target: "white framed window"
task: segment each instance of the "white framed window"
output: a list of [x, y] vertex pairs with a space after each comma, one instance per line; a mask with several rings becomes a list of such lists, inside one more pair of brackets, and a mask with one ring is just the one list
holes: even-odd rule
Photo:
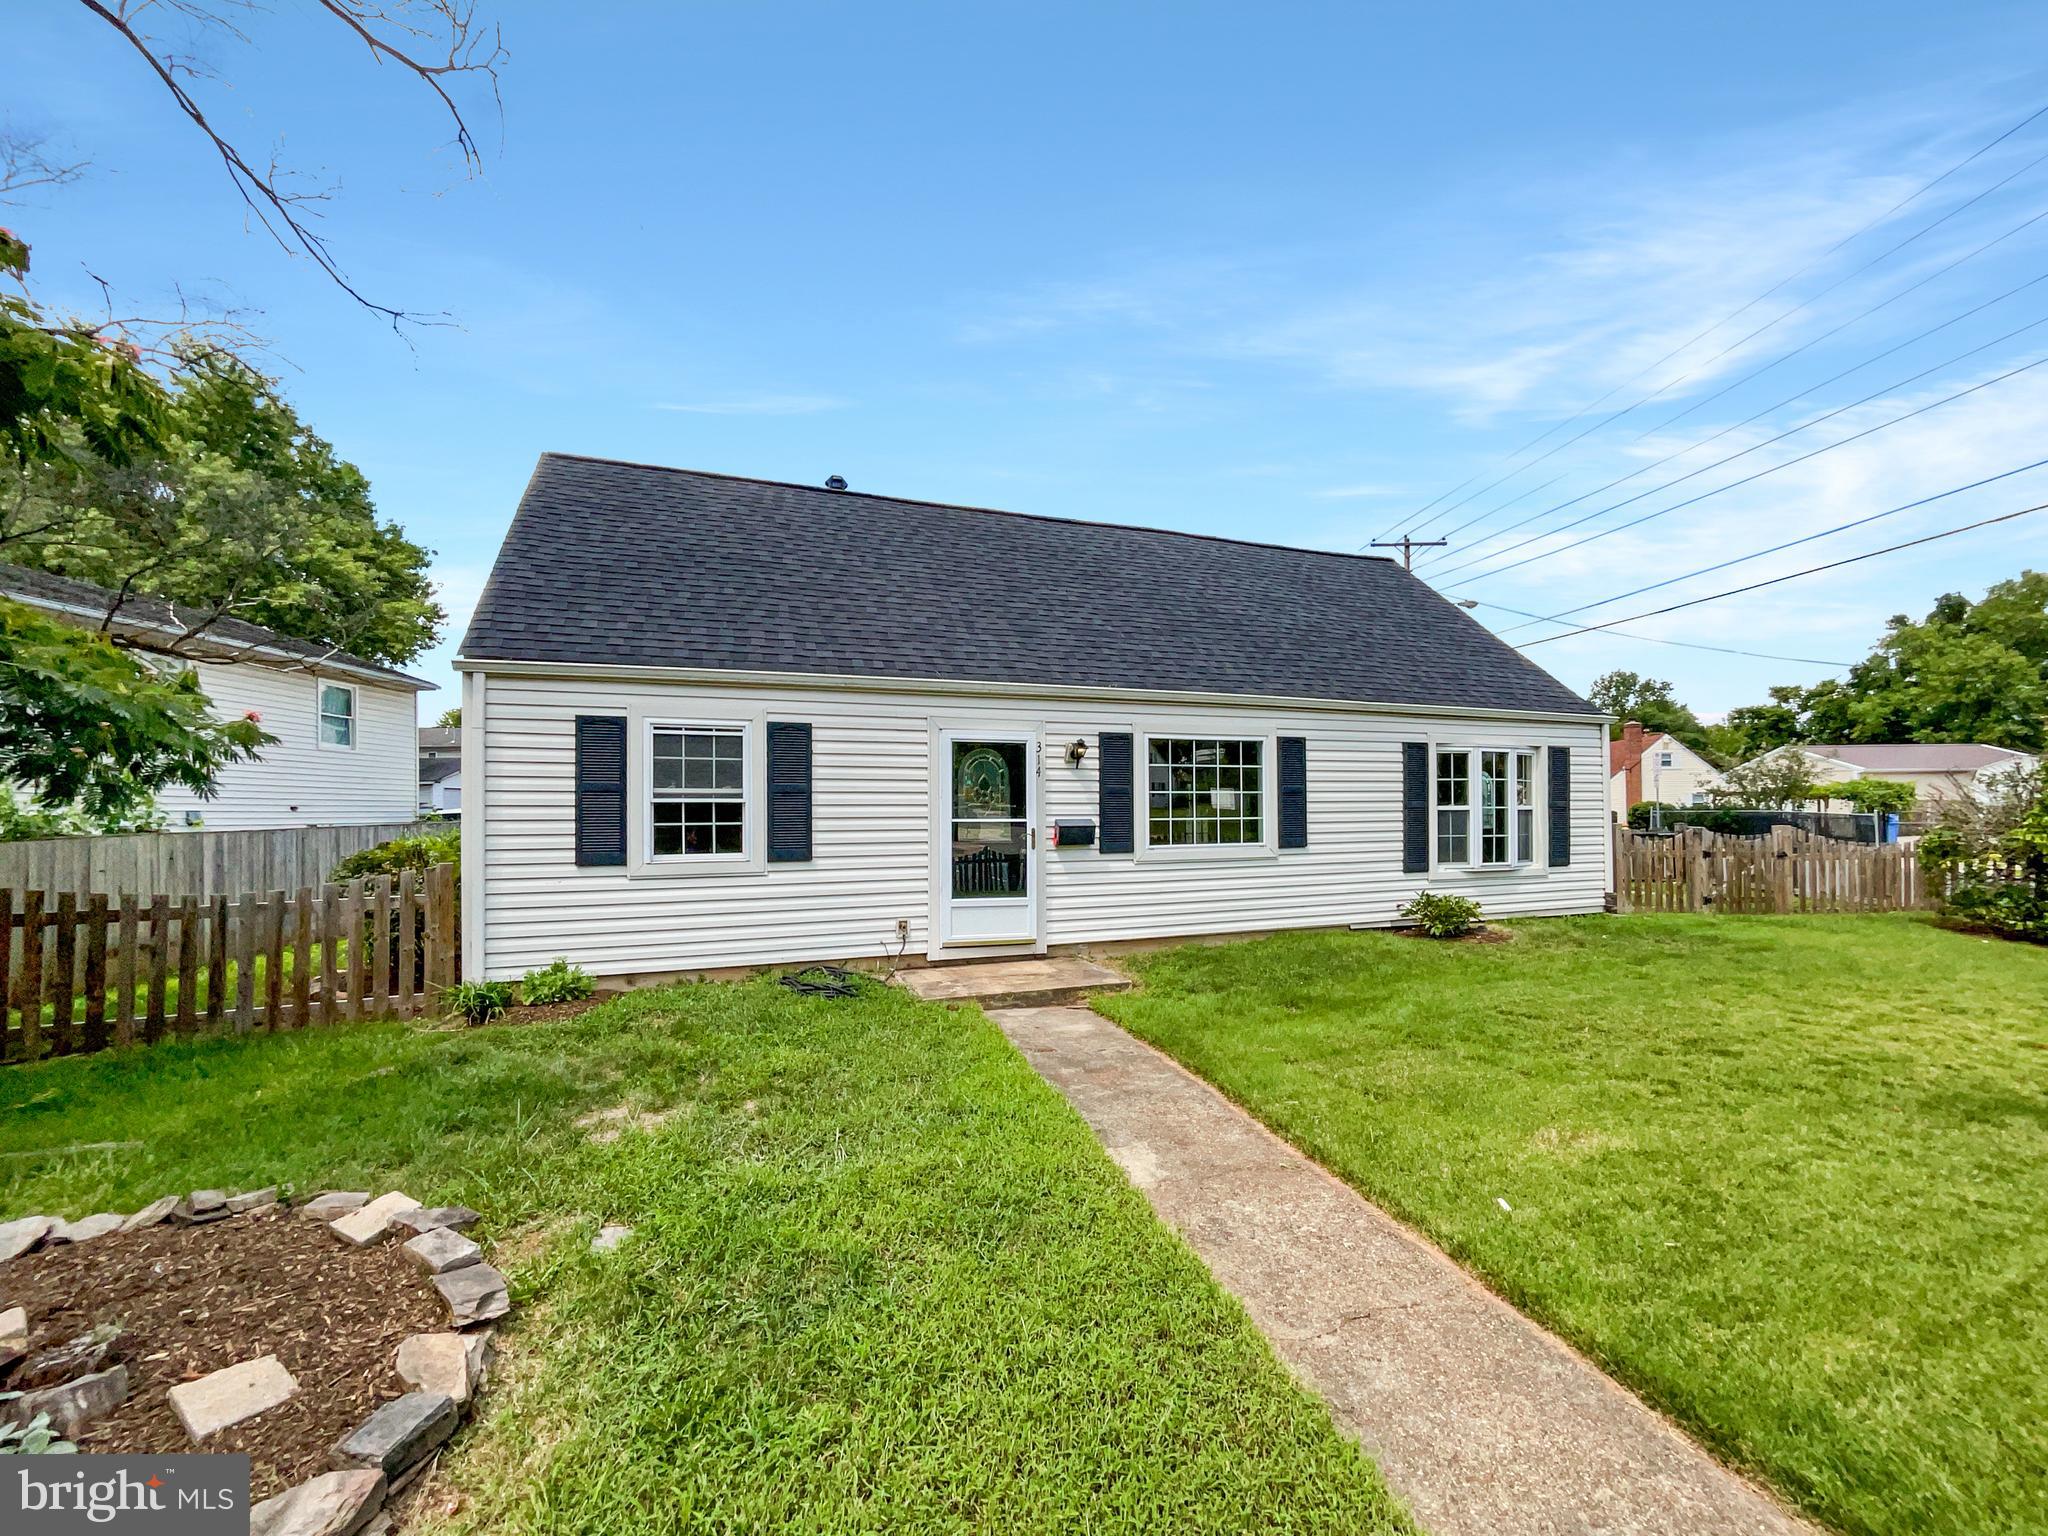
[[653, 723], [649, 728], [646, 855], [650, 861], [739, 861], [748, 858], [748, 727], [735, 723]]
[[1479, 868], [1507, 868], [1534, 863], [1536, 856], [1536, 752], [1532, 749], [1443, 747], [1435, 752], [1434, 792], [1437, 865]]
[[1145, 737], [1147, 788], [1147, 848], [1248, 847], [1263, 849], [1266, 843], [1266, 739], [1162, 735]]
[[356, 708], [357, 700], [356, 690], [352, 686], [324, 681], [318, 682], [318, 740], [321, 747], [351, 749], [355, 743]]
[[1465, 864], [1471, 862], [1471, 754], [1460, 751], [1439, 751], [1436, 756], [1437, 830], [1437, 861], [1441, 864]]
[[1657, 766], [1662, 769], [1668, 769], [1674, 767], [1675, 757], [1671, 751], [1661, 751], [1658, 756]]

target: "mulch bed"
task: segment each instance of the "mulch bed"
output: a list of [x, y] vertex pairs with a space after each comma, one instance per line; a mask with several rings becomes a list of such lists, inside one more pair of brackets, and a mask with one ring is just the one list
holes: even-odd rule
[[1512, 942], [1514, 936], [1509, 930], [1502, 928], [1483, 927], [1453, 938], [1436, 938], [1419, 928], [1408, 927], [1391, 930], [1395, 935], [1417, 939], [1424, 939], [1439, 943], [1472, 944], [1502, 944]]
[[575, 1018], [596, 1008], [619, 994], [598, 994], [586, 999], [542, 1005], [515, 1005], [506, 1014], [491, 1022], [500, 1025], [523, 1025], [547, 1023]]
[[[104, 1322], [126, 1330], [114, 1356], [129, 1369], [130, 1398], [79, 1436], [81, 1451], [107, 1453], [225, 1452], [252, 1456], [254, 1497], [258, 1501], [330, 1468], [328, 1450], [377, 1406], [406, 1391], [392, 1365], [397, 1346], [407, 1335], [446, 1328], [446, 1312], [430, 1280], [406, 1259], [396, 1241], [353, 1250], [315, 1221], [278, 1207], [200, 1226], [164, 1225], [36, 1251], [0, 1265], [0, 1308], [23, 1305], [31, 1318], [31, 1351], [69, 1340]], [[265, 1354], [275, 1354], [301, 1387], [298, 1396], [193, 1447], [168, 1402], [169, 1387]]]

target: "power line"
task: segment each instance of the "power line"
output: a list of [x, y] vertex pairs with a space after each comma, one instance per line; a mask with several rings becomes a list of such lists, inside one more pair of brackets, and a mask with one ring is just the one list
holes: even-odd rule
[[[1487, 537], [1496, 540], [1555, 512], [1562, 511], [1692, 452], [1898, 352], [2047, 280], [2046, 272], [1800, 391], [1708, 436], [1571, 499], [1534, 512]], [[1790, 351], [1735, 379], [1729, 385], [1638, 435], [1638, 442], [1806, 351], [1953, 270], [2048, 216], [2046, 207], [2018, 225]], [[1446, 540], [1477, 525], [1529, 494], [1525, 492], [1445, 532]]]
[[[1858, 527], [1998, 482], [2048, 465], [2047, 457], [2019, 467], [1800, 537], [1584, 604], [1548, 615], [1528, 614], [1529, 619], [1564, 623], [1570, 616], [1689, 580]], [[1523, 623], [1499, 632], [1504, 635], [1529, 626]]]
[[[1612, 388], [1561, 423], [1553, 424], [1507, 455], [1508, 461], [1519, 457], [1555, 432], [1571, 426], [1623, 389], [1657, 370], [1721, 327], [1734, 320], [1817, 267], [1858, 238], [1889, 220], [1898, 212], [2046, 114], [2048, 105], [2042, 106], [1905, 197], [1889, 209], [1841, 239], [1800, 268]], [[1797, 313], [1983, 199], [2048, 158], [2046, 154], [1979, 193], [1836, 282], [1733, 345], [1737, 346]], [[1663, 386], [1536, 458], [1516, 468], [1436, 515], [1444, 515], [1571, 444], [1692, 376], [1688, 374]], [[1382, 537], [1397, 533], [1475, 478], [1476, 474], [1386, 530]], [[1731, 346], [1707, 362], [1726, 356]]]
[[[1797, 315], [2027, 172], [2048, 161], [2048, 151], [1927, 224], [1796, 305], [1792, 306], [1663, 385], [1498, 479], [1472, 495], [1482, 494], [1518, 474], [1698, 375], [1701, 371], [1793, 316]], [[1457, 502], [1435, 515], [1439, 517], [1466, 503]]]
[[[1648, 522], [1792, 467], [1926, 413], [2048, 363], [2048, 354], [1952, 394], [1913, 409], [1840, 439], [1710, 490], [1612, 527], [1598, 530], [1580, 539], [1471, 576], [1468, 581], [1477, 582], [1576, 549], [1610, 535], [1630, 530]], [[1496, 553], [1504, 554], [1577, 526], [1613, 508], [1609, 507]], [[1473, 561], [1455, 569], [1465, 569], [1478, 561]]]
[[1583, 626], [1558, 634], [1534, 639], [1517, 648], [1522, 650], [1583, 634], [1608, 630], [1622, 624], [1632, 623], [1832, 570], [2048, 510], [2048, 502], [2039, 504], [1861, 554], [1736, 588], [1599, 624]]
[[[2048, 209], [2043, 209], [1958, 257], [1926, 274], [1904, 288], [1775, 358], [1641, 432], [1631, 441], [1640, 441], [1668, 427], [1721, 398], [1731, 391], [1805, 352], [1933, 282], [2048, 217]], [[1981, 305], [1956, 318], [1966, 318], [1987, 306]], [[2020, 290], [2016, 289], [1986, 303], [1996, 303]]]
[[[1635, 632], [1616, 630], [1610, 632], [1620, 637], [1670, 646], [1741, 656], [1845, 669], [1855, 663], [1773, 654], [1646, 635]], [[1488, 601], [1475, 599], [1470, 601], [1478, 605], [1536, 620], [1550, 621], [1546, 616]]]

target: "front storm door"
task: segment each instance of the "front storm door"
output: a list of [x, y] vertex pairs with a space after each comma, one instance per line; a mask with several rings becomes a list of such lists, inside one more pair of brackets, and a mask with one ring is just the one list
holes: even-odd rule
[[944, 789], [938, 838], [942, 942], [947, 945], [1032, 944], [1036, 935], [1035, 741], [1032, 737], [944, 732], [939, 746]]

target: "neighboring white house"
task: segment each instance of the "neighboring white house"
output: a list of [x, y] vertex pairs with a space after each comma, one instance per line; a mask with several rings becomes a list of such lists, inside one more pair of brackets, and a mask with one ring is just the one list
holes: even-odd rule
[[1622, 736], [1609, 742], [1609, 811], [1615, 818], [1625, 820], [1630, 807], [1647, 800], [1682, 806], [1707, 804], [1707, 790], [1721, 778], [1720, 770], [1674, 736], [1660, 732], [1646, 734], [1638, 721], [1625, 722]]
[[[1793, 752], [1804, 755], [1814, 779], [1823, 784], [1866, 778], [1910, 784], [1916, 789], [1922, 811], [1943, 799], [1979, 792], [2000, 776], [2032, 770], [2038, 759], [2011, 749], [1975, 743], [1921, 743], [1853, 744], [1792, 744], [1762, 755], [1766, 759]], [[1851, 810], [1847, 802], [1828, 801], [1825, 809]]]
[[307, 825], [401, 823], [414, 819], [416, 697], [433, 684], [381, 665], [230, 618], [215, 620], [151, 597], [126, 596], [96, 585], [10, 565], [0, 565], [0, 596], [108, 635], [165, 665], [191, 666], [218, 719], [253, 715], [276, 740], [254, 760], [229, 764], [219, 772], [217, 796], [205, 800], [180, 787], [167, 788], [156, 799], [170, 826], [231, 830]]
[[602, 975], [642, 977], [773, 963], [881, 957], [945, 960], [1200, 934], [1397, 922], [1400, 907], [1421, 889], [1467, 893], [1496, 916], [1598, 912], [1608, 881], [1604, 716], [1391, 561], [550, 454], [540, 458], [461, 648], [463, 763], [476, 771], [464, 811], [464, 975], [503, 979], [561, 955]]
[[418, 808], [421, 812], [453, 817], [459, 814], [461, 789], [460, 727], [434, 726], [419, 729]]

